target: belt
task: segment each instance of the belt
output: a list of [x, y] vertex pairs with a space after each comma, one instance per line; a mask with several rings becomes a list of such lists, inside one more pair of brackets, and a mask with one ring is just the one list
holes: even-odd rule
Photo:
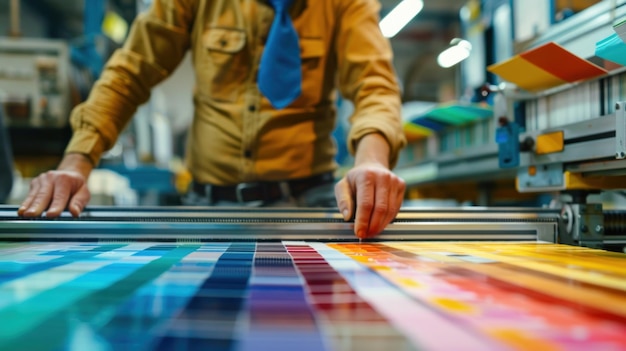
[[230, 186], [218, 186], [193, 182], [193, 190], [197, 195], [210, 197], [210, 202], [224, 201], [244, 203], [247, 202], [259, 201], [270, 202], [279, 200], [290, 196], [297, 197], [306, 191], [314, 187], [334, 182], [334, 176], [332, 172], [324, 173], [305, 178], [283, 181], [268, 182], [268, 181], [241, 183]]

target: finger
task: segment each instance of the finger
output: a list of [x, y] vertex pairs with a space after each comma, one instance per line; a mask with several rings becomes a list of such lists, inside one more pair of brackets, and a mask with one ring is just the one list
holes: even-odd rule
[[397, 178], [391, 182], [389, 193], [389, 209], [387, 217], [385, 226], [391, 223], [396, 217], [401, 207], [403, 200], [405, 187], [404, 183], [401, 179]]
[[395, 219], [397, 215], [400, 211], [402, 207], [404, 200], [406, 189], [406, 184], [404, 180], [398, 177], [399, 181], [398, 185], [399, 184], [396, 197], [396, 204], [394, 214], [395, 212], [393, 220], [394, 219]]
[[24, 216], [29, 217], [33, 217], [40, 216], [50, 203], [52, 197], [53, 189], [53, 183], [44, 178], [40, 181], [40, 185], [36, 192], [32, 201], [28, 208], [24, 211]]
[[88, 188], [85, 183], [71, 199], [69, 205], [69, 210], [74, 217], [78, 217], [82, 211], [86, 206], [90, 199], [90, 194]]
[[370, 218], [374, 207], [375, 193], [374, 183], [375, 185], [374, 175], [369, 173], [361, 173], [354, 182], [356, 190], [356, 202], [355, 229], [356, 236], [360, 238], [366, 238], [369, 231]]
[[343, 177], [343, 179], [336, 183], [334, 190], [337, 203], [339, 210], [343, 217], [345, 221], [349, 221], [352, 218], [354, 209], [354, 204], [353, 193], [350, 185], [347, 179]]
[[46, 213], [46, 217], [58, 217], [66, 207], [69, 201], [71, 193], [71, 183], [67, 182], [69, 181], [63, 177], [57, 177], [54, 181], [53, 193], [51, 202], [49, 207]]
[[373, 207], [369, 225], [368, 237], [373, 237], [382, 231], [388, 222], [387, 221], [389, 210], [389, 197], [391, 177], [389, 173], [385, 173], [378, 176], [376, 180], [374, 193], [375, 191], [374, 205]]
[[25, 213], [30, 207], [35, 198], [36, 194], [39, 192], [40, 184], [39, 178], [36, 178], [31, 181], [30, 186], [29, 192], [24, 200], [18, 210], [18, 215], [23, 217]]

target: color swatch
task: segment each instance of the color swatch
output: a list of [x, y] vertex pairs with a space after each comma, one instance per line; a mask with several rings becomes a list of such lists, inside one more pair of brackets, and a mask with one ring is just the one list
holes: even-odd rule
[[420, 242], [330, 243], [299, 241], [273, 242], [155, 243], [0, 243], [0, 350], [324, 350], [626, 350], [626, 255], [580, 247], [530, 242]]

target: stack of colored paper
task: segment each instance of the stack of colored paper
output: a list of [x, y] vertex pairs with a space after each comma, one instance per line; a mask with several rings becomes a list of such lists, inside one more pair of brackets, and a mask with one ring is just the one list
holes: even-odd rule
[[480, 104], [470, 104], [448, 103], [435, 107], [424, 113], [409, 119], [404, 126], [404, 130], [406, 135], [409, 140], [415, 140], [420, 139], [441, 131], [449, 126], [460, 126], [474, 121], [492, 117], [494, 112], [491, 106]]
[[554, 42], [550, 42], [515, 56], [505, 61], [492, 65], [486, 69], [523, 89], [534, 92], [551, 88], [561, 85], [591, 79], [606, 74], [606, 70], [570, 52]]

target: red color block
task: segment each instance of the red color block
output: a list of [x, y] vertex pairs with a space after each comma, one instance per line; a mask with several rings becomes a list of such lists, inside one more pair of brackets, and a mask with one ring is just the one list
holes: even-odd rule
[[586, 60], [575, 55], [559, 45], [553, 42], [549, 42], [541, 46], [520, 54], [521, 57], [548, 72], [568, 82], [574, 82], [599, 76], [607, 73], [606, 70]]

